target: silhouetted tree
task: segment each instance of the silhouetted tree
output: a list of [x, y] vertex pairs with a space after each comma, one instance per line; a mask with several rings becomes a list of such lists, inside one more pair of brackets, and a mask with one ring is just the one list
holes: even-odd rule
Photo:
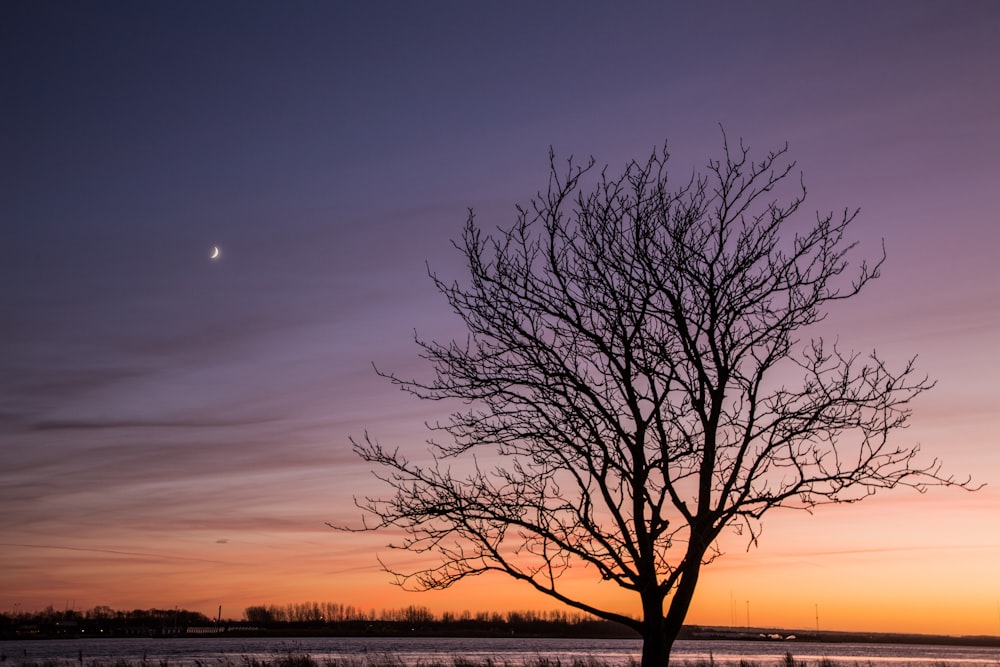
[[248, 622], [261, 627], [268, 627], [272, 625], [276, 622], [275, 616], [267, 606], [261, 605], [254, 605], [245, 608], [244, 615]]
[[[722, 158], [676, 188], [667, 183], [667, 147], [615, 177], [593, 169], [594, 161], [560, 168], [551, 153], [548, 189], [518, 211], [515, 224], [492, 236], [483, 232], [471, 211], [460, 244], [470, 274], [464, 283], [431, 278], [468, 329], [468, 338], [444, 343], [416, 339], [434, 377], [425, 381], [384, 374], [404, 390], [426, 400], [456, 399], [463, 407], [431, 429], [448, 437], [430, 442], [435, 462], [423, 466], [367, 435], [353, 445], [362, 458], [388, 471], [377, 474], [394, 490], [390, 496], [357, 501], [373, 520], [357, 530], [399, 527], [407, 537], [392, 547], [436, 556], [424, 570], [394, 573], [398, 585], [419, 590], [446, 588], [470, 575], [500, 571], [578, 610], [634, 628], [643, 636], [642, 666], [664, 665], [687, 612], [703, 566], [718, 557], [717, 537], [729, 526], [756, 542], [763, 514], [776, 507], [807, 509], [826, 503], [854, 502], [885, 488], [967, 483], [942, 475], [938, 462], [919, 463], [917, 447], [889, 444], [888, 435], [906, 424], [912, 399], [933, 385], [908, 362], [894, 370], [878, 356], [848, 353], [814, 335], [829, 303], [853, 297], [878, 276], [884, 257], [852, 266], [847, 231], [858, 211], [827, 215], [791, 228], [806, 194], [782, 148], [754, 162], [742, 142], [736, 150], [724, 138]], [[579, 597], [559, 577], [577, 565], [636, 594], [640, 618], [631, 618]]]

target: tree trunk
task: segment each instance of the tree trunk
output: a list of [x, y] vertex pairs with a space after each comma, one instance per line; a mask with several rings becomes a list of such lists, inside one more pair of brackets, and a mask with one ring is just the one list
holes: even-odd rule
[[667, 632], [663, 612], [663, 596], [658, 592], [642, 595], [643, 611], [643, 618], [642, 635], [643, 641], [640, 667], [666, 667], [669, 663], [670, 652], [677, 635], [676, 631], [672, 633]]
[[640, 667], [666, 667], [670, 661], [670, 654], [675, 637], [667, 637], [661, 622], [656, 629], [644, 629]]
[[[673, 644], [680, 632], [689, 609], [696, 587], [700, 572], [701, 561], [700, 556], [689, 561], [694, 564], [683, 574], [670, 602], [669, 609], [665, 617], [661, 613], [661, 633], [664, 638], [665, 650], [663, 662], [657, 664], [664, 665], [669, 664], [669, 654]], [[642, 657], [645, 662], [645, 649]], [[644, 661], [643, 667], [647, 667]]]
[[665, 667], [670, 664], [670, 650], [673, 645], [673, 639], [668, 639], [662, 629], [648, 634], [643, 633], [642, 642], [642, 661], [639, 663], [640, 667]]

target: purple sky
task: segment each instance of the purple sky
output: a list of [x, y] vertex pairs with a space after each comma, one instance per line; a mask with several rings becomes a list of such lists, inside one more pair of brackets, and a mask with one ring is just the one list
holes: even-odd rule
[[[909, 536], [915, 549], [947, 541], [950, 561], [994, 579], [977, 587], [988, 612], [1000, 592], [994, 564], [1000, 559], [1000, 456], [997, 452], [1000, 210], [1000, 5], [994, 2], [650, 3], [268, 2], [8, 2], [0, 6], [0, 611], [64, 603], [203, 608], [312, 599], [370, 602], [338, 579], [337, 572], [363, 573], [381, 607], [425, 603], [388, 587], [367, 542], [329, 531], [322, 523], [354, 517], [349, 498], [376, 489], [347, 441], [369, 429], [384, 441], [422, 451], [422, 424], [437, 408], [405, 398], [371, 371], [371, 362], [405, 374], [419, 369], [411, 332], [438, 338], [463, 335], [426, 276], [425, 263], [447, 276], [462, 277], [461, 259], [451, 246], [472, 206], [484, 226], [505, 225], [546, 179], [546, 154], [594, 156], [615, 171], [668, 139], [679, 181], [720, 153], [720, 125], [761, 153], [787, 141], [810, 190], [806, 210], [862, 208], [854, 233], [870, 257], [884, 238], [889, 256], [881, 282], [831, 315], [829, 332], [862, 351], [874, 347], [899, 362], [916, 353], [940, 386], [920, 401], [909, 438], [989, 487], [974, 495], [945, 490], [916, 500], [905, 494], [829, 518], [831, 546], [841, 525], [854, 525], [845, 550], [879, 549], [883, 524], [941, 515]], [[794, 552], [796, 539], [776, 529], [775, 555]], [[987, 612], [961, 631], [997, 632]], [[193, 591], [168, 594], [162, 587], [185, 576]], [[708, 598], [696, 612], [715, 620]]]

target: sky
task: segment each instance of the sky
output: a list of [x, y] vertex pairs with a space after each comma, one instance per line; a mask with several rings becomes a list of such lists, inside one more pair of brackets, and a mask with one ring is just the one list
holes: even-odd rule
[[[729, 537], [722, 557], [704, 571], [688, 620], [698, 624], [1000, 635], [1000, 384], [1000, 224], [1000, 86], [1000, 5], [994, 2], [504, 2], [71, 2], [7, 0], [0, 10], [0, 612], [61, 608], [187, 608], [238, 619], [247, 605], [327, 600], [377, 610], [419, 605], [442, 611], [555, 608], [554, 604], [498, 576], [465, 581], [444, 592], [407, 593], [391, 585], [376, 556], [405, 567], [414, 557], [385, 550], [393, 534], [344, 534], [326, 526], [360, 520], [352, 499], [382, 489], [348, 442], [368, 432], [418, 457], [439, 407], [410, 398], [373, 373], [372, 363], [406, 376], [423, 370], [412, 335], [444, 340], [465, 335], [427, 276], [427, 268], [460, 280], [464, 265], [453, 246], [471, 207], [486, 228], [507, 225], [546, 181], [550, 146], [559, 156], [592, 156], [613, 173], [667, 141], [678, 181], [720, 154], [721, 127], [761, 153], [787, 143], [809, 191], [804, 214], [861, 208], [853, 233], [867, 257], [888, 250], [882, 278], [856, 298], [832, 309], [823, 334], [901, 364], [912, 355], [938, 385], [916, 401], [910, 427], [894, 436], [984, 489], [898, 490], [857, 504], [769, 515], [758, 547]], [[578, 583], [618, 612], [639, 614], [632, 600], [580, 571]]]

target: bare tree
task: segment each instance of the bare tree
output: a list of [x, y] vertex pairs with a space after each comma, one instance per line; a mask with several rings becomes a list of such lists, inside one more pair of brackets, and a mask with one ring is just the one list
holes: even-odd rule
[[[964, 484], [942, 474], [938, 462], [918, 463], [918, 447], [889, 444], [888, 435], [906, 424], [912, 399], [933, 386], [910, 362], [894, 370], [879, 357], [847, 353], [820, 338], [798, 339], [825, 318], [828, 303], [851, 298], [877, 277], [884, 258], [850, 267], [851, 242], [844, 236], [858, 211], [817, 217], [802, 228], [789, 230], [806, 194], [782, 148], [755, 162], [742, 142], [737, 150], [723, 139], [723, 156], [674, 190], [667, 184], [667, 147], [615, 177], [593, 169], [594, 161], [560, 167], [551, 153], [549, 187], [494, 237], [483, 233], [471, 212], [458, 248], [468, 262], [468, 281], [452, 283], [432, 274], [433, 282], [468, 328], [468, 339], [443, 343], [416, 339], [434, 377], [425, 382], [383, 374], [421, 399], [458, 399], [464, 407], [431, 429], [445, 434], [444, 442], [429, 441], [435, 462], [422, 466], [368, 436], [353, 443], [360, 457], [385, 469], [377, 475], [393, 489], [389, 497], [357, 501], [371, 518], [360, 530], [395, 526], [407, 536], [392, 547], [435, 556], [425, 570], [393, 573], [401, 586], [421, 590], [446, 588], [468, 576], [498, 570], [576, 609], [632, 627], [643, 636], [642, 667], [668, 664], [671, 648], [685, 618], [703, 566], [718, 556], [717, 538], [729, 526], [756, 542], [764, 513], [778, 507], [809, 509], [821, 504], [854, 502], [885, 488]], [[629, 617], [574, 594], [560, 576], [577, 566], [636, 594], [640, 617]]]

